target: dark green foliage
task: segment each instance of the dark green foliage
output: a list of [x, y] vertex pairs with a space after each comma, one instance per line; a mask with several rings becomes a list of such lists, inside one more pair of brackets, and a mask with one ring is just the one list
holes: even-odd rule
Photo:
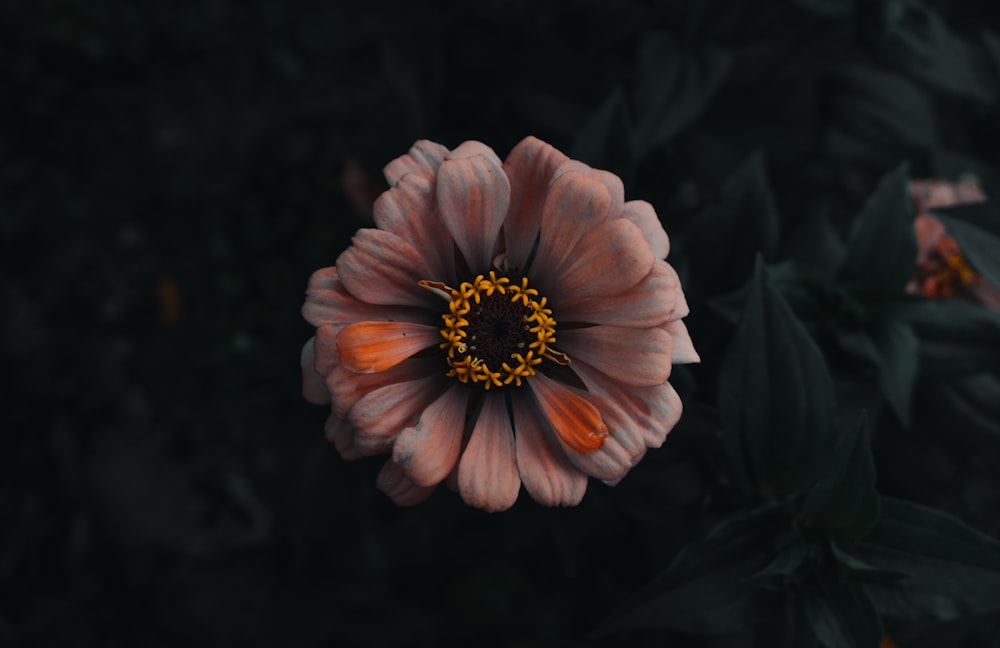
[[[876, 646], [886, 633], [902, 648], [994, 647], [1000, 626], [1000, 314], [968, 299], [932, 300], [906, 292], [917, 257], [908, 180], [974, 176], [992, 202], [932, 210], [985, 281], [1000, 287], [1000, 4], [983, 0], [687, 0], [422, 2], [12, 0], [0, 3], [0, 352], [6, 372], [0, 451], [0, 646], [661, 646], [703, 648]], [[299, 352], [312, 330], [298, 314], [309, 273], [333, 263], [357, 228], [369, 226], [383, 166], [421, 137], [448, 145], [479, 138], [502, 156], [529, 133], [624, 179], [627, 199], [648, 199], [664, 223], [691, 310], [687, 323], [703, 362], [670, 375], [685, 407], [679, 426], [613, 489], [592, 479], [582, 505], [569, 510], [541, 509], [526, 496], [500, 516], [469, 509], [446, 487], [415, 509], [397, 509], [373, 487], [382, 458], [345, 462], [322, 436], [327, 411], [301, 400]]]

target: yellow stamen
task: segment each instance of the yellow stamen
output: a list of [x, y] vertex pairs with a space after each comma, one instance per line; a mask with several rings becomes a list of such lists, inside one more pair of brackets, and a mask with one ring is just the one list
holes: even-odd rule
[[[481, 384], [484, 389], [512, 384], [519, 387], [526, 378], [535, 374], [537, 366], [547, 358], [559, 364], [569, 364], [569, 357], [549, 347], [555, 340], [555, 320], [545, 298], [540, 297], [536, 289], [528, 287], [528, 279], [522, 277], [517, 284], [504, 276], [498, 276], [496, 271], [490, 271], [488, 275], [477, 275], [472, 282], [463, 282], [456, 290], [440, 282], [421, 281], [420, 285], [449, 300], [448, 311], [441, 316], [444, 326], [440, 331], [444, 341], [439, 346], [446, 351], [446, 359], [450, 368], [446, 374], [465, 383]], [[509, 298], [509, 303], [515, 306], [514, 311], [505, 311], [499, 318], [504, 326], [509, 325], [509, 317], [520, 317], [519, 334], [523, 339], [512, 346], [524, 351], [513, 350], [506, 361], [493, 356], [492, 362], [500, 366], [490, 366], [481, 355], [484, 339], [469, 338], [470, 323], [477, 322], [482, 325], [483, 310], [495, 312], [498, 297]], [[488, 300], [492, 306], [484, 305]]]

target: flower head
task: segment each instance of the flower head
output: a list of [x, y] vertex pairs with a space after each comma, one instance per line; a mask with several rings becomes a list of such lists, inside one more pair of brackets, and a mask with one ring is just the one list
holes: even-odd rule
[[928, 212], [932, 209], [985, 201], [985, 196], [977, 184], [970, 181], [950, 182], [939, 180], [920, 180], [910, 182], [910, 196], [916, 212], [915, 225], [918, 242], [917, 271], [907, 287], [908, 292], [942, 299], [962, 297], [974, 300], [1000, 310], [1000, 290], [986, 283], [967, 261], [954, 238], [947, 234], [946, 228], [940, 220]]
[[675, 270], [665, 262], [670, 242], [650, 204], [625, 200], [620, 178], [573, 160], [531, 136], [517, 145], [503, 163], [489, 147], [471, 140], [450, 151], [434, 142], [420, 141], [384, 169], [390, 187], [374, 204], [375, 229], [361, 229], [333, 267], [318, 270], [310, 280], [302, 315], [318, 329], [303, 351], [304, 396], [312, 402], [332, 405], [325, 432], [345, 459], [390, 453], [376, 484], [399, 505], [418, 504], [443, 480], [457, 489], [467, 504], [493, 511], [511, 507], [522, 485], [534, 499], [546, 505], [574, 505], [582, 499], [589, 476], [616, 484], [650, 447], [659, 447], [682, 413], [680, 399], [668, 381], [673, 364], [699, 360], [682, 320], [688, 310]]

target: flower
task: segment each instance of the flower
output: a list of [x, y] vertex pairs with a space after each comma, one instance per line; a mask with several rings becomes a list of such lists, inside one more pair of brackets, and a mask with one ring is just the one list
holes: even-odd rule
[[522, 484], [532, 498], [547, 506], [579, 504], [590, 476], [616, 484], [649, 448], [659, 447], [681, 414], [681, 401], [668, 381], [673, 364], [699, 361], [682, 319], [689, 312], [676, 272], [665, 260], [670, 242], [650, 204], [637, 200], [625, 202], [620, 178], [574, 160], [532, 136], [519, 143], [503, 163], [488, 146], [471, 140], [450, 151], [440, 144], [422, 140], [384, 168], [390, 188], [374, 203], [375, 229], [360, 229], [334, 266], [316, 271], [310, 279], [302, 314], [317, 330], [302, 351], [305, 399], [332, 406], [325, 432], [345, 460], [390, 452], [376, 485], [400, 506], [422, 502], [440, 482], [447, 481], [469, 505], [496, 512], [513, 506]]
[[918, 242], [917, 271], [907, 287], [908, 292], [935, 298], [966, 297], [995, 309], [1000, 309], [1000, 290], [988, 284], [967, 262], [954, 238], [947, 234], [946, 228], [939, 219], [930, 214], [928, 210], [984, 201], [986, 197], [978, 185], [971, 181], [950, 182], [939, 180], [919, 180], [910, 182], [910, 195], [916, 214], [915, 225]]

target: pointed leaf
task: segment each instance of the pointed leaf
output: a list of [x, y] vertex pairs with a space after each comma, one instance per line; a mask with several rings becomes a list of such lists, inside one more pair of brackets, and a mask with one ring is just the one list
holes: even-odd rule
[[970, 302], [957, 300], [931, 300], [914, 303], [905, 309], [904, 317], [918, 338], [920, 353], [920, 368], [924, 375], [967, 374], [985, 370], [1000, 366], [1000, 313]]
[[1000, 609], [1000, 542], [969, 527], [959, 520], [940, 511], [905, 501], [883, 497], [881, 518], [864, 542], [858, 545], [854, 553], [861, 559], [882, 569], [907, 572], [912, 576], [896, 583], [872, 584], [866, 586], [877, 608], [884, 615], [911, 619], [929, 617], [944, 620]]
[[780, 233], [780, 225], [774, 196], [768, 179], [764, 155], [758, 150], [750, 156], [726, 181], [718, 201], [707, 208], [693, 227], [690, 237], [690, 245], [700, 253], [691, 257], [691, 274], [700, 278], [701, 283], [709, 287], [710, 295], [734, 290], [740, 287], [752, 270], [755, 256], [761, 253], [766, 261], [775, 257]]
[[875, 485], [875, 469], [869, 440], [867, 415], [863, 412], [858, 424], [842, 433], [831, 454], [824, 474], [806, 497], [798, 516], [803, 522], [822, 529], [828, 537], [835, 537], [851, 542], [865, 535], [878, 519], [879, 501]]
[[904, 163], [883, 178], [875, 192], [868, 200], [856, 218], [849, 235], [846, 254], [838, 273], [838, 279], [845, 283], [882, 285], [891, 289], [901, 289], [913, 275], [916, 267], [917, 244], [913, 221], [913, 209], [909, 195], [908, 165]]
[[903, 322], [889, 317], [884, 317], [863, 329], [840, 329], [836, 331], [838, 342], [849, 353], [868, 362], [874, 367], [880, 390], [896, 416], [905, 425], [909, 425], [913, 392], [919, 368], [919, 342], [912, 329]]
[[595, 635], [607, 635], [633, 629], [650, 628], [664, 628], [700, 634], [724, 634], [740, 631], [753, 626], [768, 615], [778, 600], [774, 595], [745, 583], [744, 579], [761, 569], [770, 559], [770, 538], [780, 520], [776, 507], [766, 507], [720, 525], [705, 538], [689, 545], [680, 551], [666, 571], [645, 587], [595, 631]]
[[896, 581], [911, 576], [908, 572], [895, 571], [882, 569], [864, 562], [843, 550], [834, 542], [830, 542], [831, 552], [839, 564], [850, 573], [851, 578], [859, 582], [870, 582], [875, 583]]
[[640, 46], [639, 59], [639, 77], [636, 95], [638, 121], [636, 142], [641, 157], [654, 148], [667, 142], [693, 122], [715, 95], [728, 75], [731, 65], [728, 55], [718, 49], [687, 50], [669, 34], [656, 34], [646, 38]]
[[758, 258], [742, 319], [724, 359], [719, 386], [719, 403], [724, 434], [724, 447], [745, 490], [759, 495], [766, 501], [775, 501], [806, 491], [812, 484], [832, 447], [835, 412], [832, 383], [822, 354], [770, 281], [762, 261]]
[[870, 599], [860, 584], [849, 581], [835, 582], [820, 580], [812, 587], [806, 588], [802, 595], [807, 615], [814, 633], [822, 646], [829, 648], [846, 648], [863, 647], [876, 648], [880, 643], [884, 635], [881, 621]]
[[594, 167], [611, 171], [621, 177], [626, 186], [631, 185], [630, 181], [635, 168], [636, 158], [628, 110], [621, 88], [616, 88], [587, 122], [577, 136], [570, 150], [570, 157], [584, 162]]

